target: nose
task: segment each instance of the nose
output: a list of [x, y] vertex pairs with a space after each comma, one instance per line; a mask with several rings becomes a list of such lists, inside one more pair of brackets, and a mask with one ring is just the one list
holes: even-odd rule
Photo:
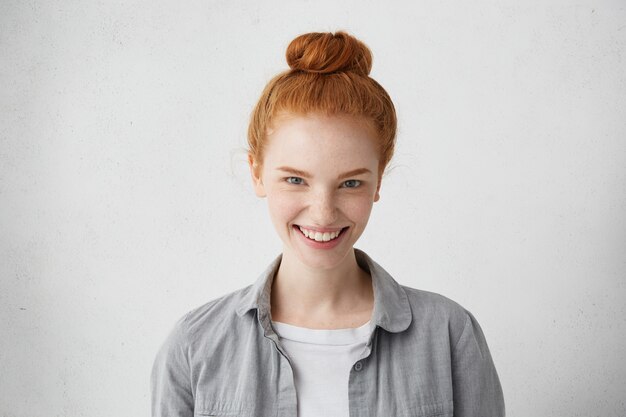
[[312, 220], [319, 226], [328, 226], [334, 224], [337, 219], [337, 208], [334, 193], [325, 189], [313, 194], [311, 205], [310, 203]]

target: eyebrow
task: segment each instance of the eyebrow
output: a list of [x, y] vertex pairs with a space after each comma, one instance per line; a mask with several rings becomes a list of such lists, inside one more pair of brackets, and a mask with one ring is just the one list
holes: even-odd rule
[[[286, 166], [278, 167], [277, 170], [293, 174], [294, 175], [302, 177], [307, 177], [311, 178], [313, 175], [305, 171], [300, 170]], [[355, 176], [362, 174], [373, 173], [369, 169], [363, 168], [360, 168], [344, 173], [338, 176], [338, 179], [343, 179]]]

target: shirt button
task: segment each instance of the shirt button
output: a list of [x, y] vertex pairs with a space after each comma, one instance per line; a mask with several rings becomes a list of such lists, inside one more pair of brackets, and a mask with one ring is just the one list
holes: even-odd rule
[[362, 362], [360, 361], [358, 362], [354, 365], [354, 369], [357, 371], [361, 371], [363, 367]]

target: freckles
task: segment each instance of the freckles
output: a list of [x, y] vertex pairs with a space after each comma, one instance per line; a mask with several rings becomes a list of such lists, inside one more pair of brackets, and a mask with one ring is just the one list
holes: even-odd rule
[[369, 196], [363, 196], [362, 198], [356, 199], [346, 202], [343, 209], [346, 214], [351, 217], [358, 218], [364, 218], [370, 215], [373, 205], [373, 200], [370, 199]]
[[282, 218], [286, 218], [290, 217], [298, 212], [301, 206], [298, 201], [291, 198], [286, 197], [286, 198], [278, 196], [273, 196], [268, 202], [270, 207], [273, 212]]

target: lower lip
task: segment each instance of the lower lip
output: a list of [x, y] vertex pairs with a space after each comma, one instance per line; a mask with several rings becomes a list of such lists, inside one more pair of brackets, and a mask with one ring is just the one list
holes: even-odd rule
[[326, 242], [322, 241], [321, 242], [310, 239], [305, 236], [300, 230], [298, 226], [293, 226], [294, 230], [304, 241], [308, 246], [317, 249], [331, 249], [337, 246], [342, 240], [347, 231], [347, 228], [342, 229], [342, 230], [338, 237], [332, 240]]

